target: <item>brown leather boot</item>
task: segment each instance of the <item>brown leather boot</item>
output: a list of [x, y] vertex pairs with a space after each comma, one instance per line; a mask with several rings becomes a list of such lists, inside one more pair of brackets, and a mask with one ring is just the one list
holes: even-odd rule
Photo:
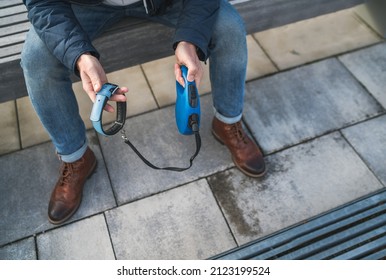
[[60, 176], [55, 186], [51, 196], [48, 208], [48, 215], [49, 221], [53, 224], [61, 224], [70, 218], [76, 211], [81, 203], [83, 188], [86, 180], [93, 172], [96, 166], [97, 161], [95, 155], [88, 147], [85, 153], [79, 160], [72, 163], [63, 163], [60, 170]]
[[242, 127], [241, 121], [233, 124], [227, 124], [220, 121], [216, 118], [213, 118], [212, 125], [212, 132], [215, 138], [223, 144], [225, 144], [232, 154], [232, 158], [236, 166], [244, 173], [249, 176], [254, 177], [260, 177], [265, 174], [266, 168], [263, 156], [260, 150], [256, 144], [251, 140], [245, 132]]

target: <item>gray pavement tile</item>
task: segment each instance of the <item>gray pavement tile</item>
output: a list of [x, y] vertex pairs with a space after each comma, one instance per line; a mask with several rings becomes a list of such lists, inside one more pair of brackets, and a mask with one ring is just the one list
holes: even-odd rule
[[103, 214], [101, 214], [55, 229], [37, 236], [38, 258], [47, 260], [51, 259], [62, 260], [114, 260], [115, 258], [108, 231]]
[[31, 237], [5, 246], [1, 248], [0, 249], [0, 260], [37, 260], [35, 246], [35, 242], [33, 237]]
[[382, 105], [382, 106], [386, 108], [386, 96], [385, 92], [386, 84], [386, 43], [379, 44], [357, 51], [340, 56], [339, 58], [342, 62], [353, 74]]
[[299, 145], [267, 157], [268, 174], [262, 179], [248, 178], [234, 168], [209, 177], [208, 181], [222, 209], [236, 239], [239, 245], [248, 242], [300, 222], [381, 188], [382, 185], [338, 132], [335, 132], [306, 143]]
[[373, 119], [364, 122], [342, 130], [342, 132], [346, 138], [370, 168], [381, 181], [386, 186], [386, 164], [385, 166], [386, 158], [386, 115]]
[[[211, 95], [201, 96], [201, 123], [200, 132], [202, 140], [202, 146], [200, 152], [194, 161], [192, 168], [183, 172], [178, 172], [154, 170], [143, 163], [141, 159], [123, 141], [119, 134], [112, 137], [99, 136], [100, 142], [110, 177], [119, 205], [131, 201], [141, 198], [187, 183], [233, 166], [231, 157], [226, 148], [215, 140], [210, 131], [213, 112]], [[129, 139], [142, 154], [151, 162], [159, 167], [172, 166], [185, 167], [189, 165], [189, 159], [194, 154], [196, 146], [194, 136], [180, 135], [176, 126], [174, 114], [174, 105], [166, 108], [143, 115], [128, 119], [125, 125], [125, 129]]]
[[0, 103], [0, 126], [2, 130], [2, 135], [0, 139], [0, 155], [8, 153], [13, 152], [20, 149], [20, 143], [18, 123], [17, 114], [15, 103], [15, 101], [7, 101], [9, 102]]
[[254, 136], [265, 152], [270, 153], [315, 137], [349, 124], [357, 122], [380, 113], [383, 109], [363, 88], [337, 59], [329, 59], [319, 62], [298, 68], [256, 81], [247, 83], [244, 115], [244, 119], [251, 129]]
[[106, 212], [106, 217], [117, 259], [205, 259], [235, 247], [236, 245], [222, 214], [205, 180], [200, 180], [189, 184], [113, 209]]
[[[8, 243], [46, 230], [53, 227], [48, 221], [47, 216], [47, 212], [48, 202], [53, 188], [57, 180], [60, 163], [56, 156], [54, 149], [51, 143], [46, 143], [14, 153], [0, 157], [0, 191], [2, 194], [0, 197], [0, 205], [2, 205], [2, 217], [0, 220], [0, 245]], [[116, 206], [113, 194], [102, 158], [97, 139], [94, 132], [89, 132], [88, 137], [91, 147], [95, 153], [98, 161], [98, 165], [95, 173], [90, 177], [85, 186], [82, 204], [75, 215], [71, 219], [71, 221], [103, 211]]]

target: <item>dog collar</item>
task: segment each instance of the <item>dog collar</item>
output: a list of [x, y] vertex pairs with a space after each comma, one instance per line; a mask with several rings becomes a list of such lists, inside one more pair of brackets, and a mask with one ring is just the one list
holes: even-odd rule
[[108, 101], [111, 97], [119, 88], [117, 85], [109, 83], [105, 83], [97, 94], [91, 113], [90, 118], [92, 122], [94, 129], [99, 133], [105, 136], [110, 136], [116, 134], [120, 130], [121, 130], [124, 125], [126, 117], [126, 102], [117, 102], [116, 117], [116, 121], [105, 131], [102, 124], [102, 117], [103, 109]]

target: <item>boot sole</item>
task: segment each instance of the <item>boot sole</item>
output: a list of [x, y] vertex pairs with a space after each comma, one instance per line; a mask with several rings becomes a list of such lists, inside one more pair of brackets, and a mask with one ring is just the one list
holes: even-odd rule
[[[266, 173], [267, 171], [266, 167], [265, 167], [263, 172], [258, 174], [251, 173], [241, 168], [237, 162], [235, 161], [234, 157], [231, 152], [232, 158], [232, 160], [236, 166], [241, 172], [250, 177], [254, 178], [258, 178], [263, 177]], [[230, 151], [230, 150], [224, 143], [216, 133], [215, 133], [212, 128], [212, 131], [211, 129], [212, 134], [217, 141], [221, 144], [227, 147], [228, 150]]]

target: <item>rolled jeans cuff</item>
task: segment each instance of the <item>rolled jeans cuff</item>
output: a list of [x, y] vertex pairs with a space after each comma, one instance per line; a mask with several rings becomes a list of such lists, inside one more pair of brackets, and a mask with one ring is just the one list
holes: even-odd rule
[[86, 140], [82, 147], [73, 153], [66, 155], [61, 155], [59, 154], [60, 159], [64, 162], [69, 163], [70, 163], [74, 162], [78, 160], [83, 156], [87, 149], [88, 145], [87, 141]]
[[240, 121], [242, 117], [242, 114], [239, 115], [235, 117], [226, 117], [222, 115], [214, 108], [213, 107], [214, 111], [214, 116], [219, 120], [224, 123], [229, 124], [233, 124]]

